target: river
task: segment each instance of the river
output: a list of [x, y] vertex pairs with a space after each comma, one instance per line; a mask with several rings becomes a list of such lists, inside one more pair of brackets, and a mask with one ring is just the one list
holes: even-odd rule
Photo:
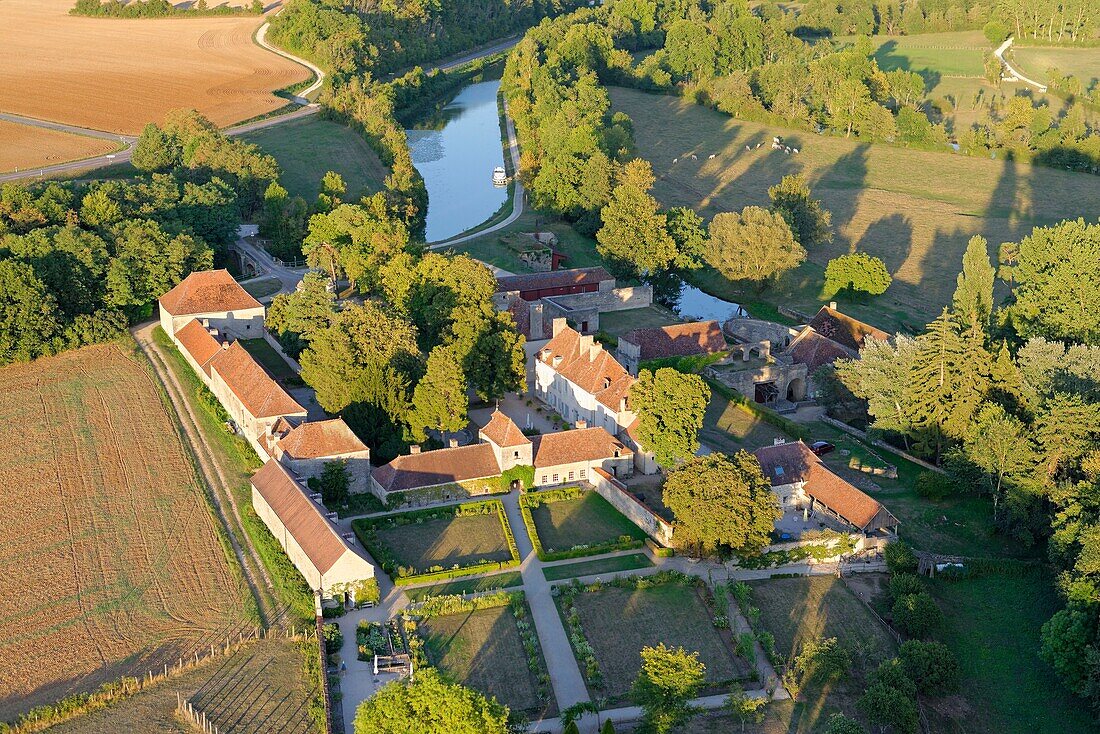
[[509, 189], [492, 185], [492, 172], [495, 167], [504, 166], [504, 154], [501, 142], [497, 98], [500, 80], [493, 80], [468, 85], [443, 110], [444, 125], [437, 129], [416, 129], [407, 131], [412, 160], [425, 182], [429, 199], [426, 221], [426, 241], [437, 242], [455, 236], [488, 220], [507, 201]]

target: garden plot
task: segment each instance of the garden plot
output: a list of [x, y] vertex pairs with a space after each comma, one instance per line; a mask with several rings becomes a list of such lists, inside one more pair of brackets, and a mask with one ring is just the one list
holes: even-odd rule
[[660, 643], [698, 653], [706, 668], [706, 694], [726, 691], [730, 682], [749, 678], [752, 673], [751, 664], [736, 655], [733, 641], [728, 629], [716, 627], [716, 622], [728, 628], [726, 617], [712, 608], [706, 590], [697, 586], [694, 579], [664, 571], [654, 576], [617, 579], [611, 583], [558, 587], [559, 606], [592, 697], [605, 697], [614, 703], [624, 701], [641, 667], [640, 653], [643, 648]]
[[613, 550], [612, 546], [637, 544], [644, 540], [646, 534], [594, 491], [574, 487], [524, 495], [525, 505], [534, 505], [528, 507], [533, 526], [545, 556], [552, 556], [573, 549], [586, 549], [592, 553]]

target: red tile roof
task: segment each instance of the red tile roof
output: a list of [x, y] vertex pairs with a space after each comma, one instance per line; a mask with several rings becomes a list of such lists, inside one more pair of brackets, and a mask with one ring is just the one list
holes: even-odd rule
[[222, 350], [222, 344], [197, 320], [193, 319], [175, 333], [175, 337], [180, 345], [202, 369], [209, 377], [210, 371], [209, 364]]
[[507, 415], [496, 409], [492, 415], [490, 420], [479, 432], [488, 440], [500, 447], [509, 447], [530, 444], [531, 440], [523, 434], [520, 428]]
[[372, 477], [385, 491], [399, 491], [469, 480], [498, 476], [501, 472], [492, 448], [488, 443], [442, 449], [397, 457], [389, 463], [373, 470]]
[[776, 445], [761, 447], [754, 452], [764, 474], [771, 482], [773, 487], [805, 481], [809, 475], [810, 469], [820, 461], [801, 440]]
[[313, 459], [368, 451], [368, 447], [355, 435], [342, 419], [336, 418], [329, 420], [304, 422], [292, 429], [276, 443], [292, 459]]
[[216, 313], [247, 309], [262, 308], [261, 304], [238, 284], [225, 269], [193, 272], [177, 285], [159, 298], [159, 303], [168, 313], [176, 316], [205, 313]]
[[601, 427], [555, 432], [533, 437], [534, 466], [538, 468], [545, 468], [580, 462], [596, 461], [615, 457], [617, 452], [620, 457], [634, 455], [632, 450]]
[[805, 364], [809, 372], [813, 372], [822, 366], [833, 363], [838, 359], [854, 357], [859, 353], [846, 348], [839, 343], [820, 335], [812, 327], [806, 326], [791, 343], [784, 352], [795, 364]]
[[[581, 351], [581, 334], [567, 327], [547, 343], [539, 353], [537, 358], [554, 369], [563, 377], [595, 397], [600, 402], [617, 412], [635, 380], [601, 345], [593, 342], [593, 347]], [[554, 367], [554, 357], [562, 357], [558, 365]]]
[[254, 418], [272, 417], [306, 413], [306, 409], [301, 406], [284, 390], [270, 376], [238, 342], [234, 342], [213, 359], [210, 365]]
[[711, 320], [659, 327], [633, 330], [620, 337], [620, 341], [624, 341], [637, 345], [640, 349], [640, 360], [646, 360], [702, 354], [711, 354], [725, 350], [727, 346], [719, 322]]
[[823, 306], [809, 324], [817, 333], [851, 350], [858, 351], [863, 345], [867, 338], [882, 340], [888, 340], [890, 335], [883, 331], [844, 314], [828, 306]]
[[274, 460], [269, 460], [252, 478], [251, 483], [279, 519], [319, 573], [324, 574], [347, 552], [352, 552], [335, 529], [323, 516], [321, 508], [308, 497], [302, 487], [283, 466]]
[[525, 291], [594, 284], [614, 279], [612, 275], [602, 267], [593, 267], [561, 270], [538, 273], [503, 276], [497, 278], [497, 292]]

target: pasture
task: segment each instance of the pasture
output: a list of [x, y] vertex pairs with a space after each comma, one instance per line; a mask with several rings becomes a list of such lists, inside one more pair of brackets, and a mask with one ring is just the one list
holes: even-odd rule
[[900, 68], [919, 73], [931, 89], [944, 77], [982, 77], [984, 72], [984, 53], [992, 49], [980, 31], [966, 31], [904, 36], [875, 36], [870, 39], [875, 47], [874, 57], [882, 70], [889, 71]]
[[1100, 82], [1100, 47], [1080, 48], [1063, 48], [1020, 46], [1014, 46], [1011, 51], [1010, 60], [1025, 74], [1038, 81], [1049, 82], [1048, 69], [1057, 68], [1062, 75], [1071, 75], [1077, 77], [1087, 89]]
[[52, 165], [66, 161], [89, 158], [110, 153], [119, 149], [120, 145], [107, 140], [46, 129], [0, 120], [0, 173]]
[[598, 591], [577, 593], [574, 602], [585, 637], [592, 646], [604, 680], [604, 687], [594, 694], [620, 701], [626, 696], [641, 667], [640, 651], [647, 646], [654, 646], [662, 642], [669, 646], [681, 646], [689, 652], [697, 652], [706, 669], [707, 686], [722, 687], [731, 680], [747, 678], [751, 667], [734, 653], [728, 632], [716, 629], [711, 622], [713, 616], [694, 586], [677, 583], [667, 584], [638, 589], [608, 586]]
[[646, 537], [644, 532], [631, 522], [595, 491], [590, 491], [577, 498], [546, 502], [530, 510], [540, 542], [547, 552], [564, 551], [579, 545], [593, 546], [615, 541], [623, 535], [640, 541]]
[[[425, 649], [430, 663], [454, 677], [459, 682], [496, 699], [514, 711], [540, 716], [545, 714], [547, 706], [539, 699], [537, 680], [529, 665], [517, 621], [508, 605], [469, 612], [431, 618], [420, 624], [419, 631], [425, 642]], [[539, 655], [541, 670], [546, 668]]]
[[241, 574], [230, 554], [150, 369], [121, 342], [86, 348], [0, 370], [0, 442], [8, 449], [0, 461], [0, 524], [6, 538], [0, 558], [0, 692], [0, 720], [124, 675], [140, 674], [199, 649], [254, 620]]
[[333, 171], [341, 175], [347, 186], [347, 200], [354, 201], [364, 194], [370, 194], [382, 190], [384, 180], [388, 173], [376, 154], [367, 144], [363, 137], [348, 127], [315, 115], [241, 135], [242, 140], [257, 145], [277, 160], [281, 169], [280, 182], [292, 196], [301, 196], [311, 203], [317, 197], [321, 179], [327, 171]]
[[308, 69], [255, 45], [251, 37], [263, 20], [253, 16], [124, 20], [68, 16], [73, 0], [4, 0], [0, 5], [0, 28], [8, 29], [0, 46], [0, 110], [116, 133], [138, 134], [145, 123], [160, 121], [170, 109], [194, 108], [221, 126], [276, 110], [287, 102], [271, 93], [309, 77]]
[[[187, 734], [196, 730], [176, 715], [177, 692], [201, 706], [222, 732], [238, 734], [257, 734], [274, 731], [303, 734], [316, 731], [307, 713], [306, 704], [312, 692], [304, 686], [300, 675], [302, 652], [295, 641], [274, 637], [248, 644], [225, 657], [211, 661], [181, 675], [104, 709], [53, 727], [50, 731], [57, 734], [116, 734], [120, 732], [154, 731]], [[315, 641], [300, 644], [314, 646]]]
[[[888, 330], [907, 325], [919, 328], [950, 300], [967, 240], [976, 233], [987, 238], [993, 257], [1000, 242], [1017, 240], [1038, 226], [1100, 210], [1100, 178], [1005, 161], [879, 145], [738, 120], [680, 98], [652, 95], [630, 89], [610, 88], [613, 110], [627, 113], [633, 120], [638, 153], [651, 162], [658, 178], [653, 193], [664, 206], [692, 206], [707, 219], [720, 212], [768, 204], [767, 189], [787, 174], [804, 173], [814, 194], [832, 214], [836, 236], [833, 243], [811, 247], [807, 261], [762, 294], [755, 286], [729, 282], [710, 269], [691, 275], [694, 284], [720, 297], [750, 305], [763, 300], [814, 313], [822, 302], [823, 268], [831, 258], [859, 249], [883, 259], [895, 280], [887, 292], [874, 300], [843, 305], [857, 316]], [[778, 134], [801, 152], [794, 156], [770, 150], [770, 139]]]

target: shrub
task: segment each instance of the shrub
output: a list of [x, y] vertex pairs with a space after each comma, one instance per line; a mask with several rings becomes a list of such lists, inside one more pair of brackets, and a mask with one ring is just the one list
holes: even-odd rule
[[920, 726], [915, 700], [917, 691], [914, 683], [906, 676], [897, 659], [893, 659], [884, 663], [872, 674], [870, 685], [859, 700], [857, 705], [871, 723], [884, 727], [891, 727], [901, 734], [915, 734]]
[[343, 636], [338, 623], [327, 623], [323, 625], [323, 637], [327, 654], [339, 652], [343, 643]]
[[889, 592], [892, 599], [896, 600], [904, 596], [922, 593], [925, 589], [924, 582], [917, 576], [913, 574], [905, 573], [893, 576], [889, 583]]
[[903, 542], [899, 541], [895, 541], [887, 545], [884, 551], [884, 559], [891, 574], [906, 573], [914, 573], [917, 569], [917, 559], [911, 548]]
[[915, 491], [922, 497], [932, 500], [942, 500], [955, 492], [956, 486], [949, 476], [930, 471], [924, 471], [919, 474], [915, 483]]
[[784, 685], [794, 697], [805, 684], [812, 682], [825, 683], [839, 680], [848, 674], [852, 664], [851, 653], [839, 643], [836, 637], [819, 640], [806, 641], [784, 676]]
[[830, 716], [827, 722], [824, 734], [866, 734], [865, 730], [857, 721], [846, 716], [840, 713], [835, 713]]
[[911, 640], [901, 645], [899, 652], [898, 659], [905, 674], [914, 682], [921, 693], [929, 695], [942, 695], [953, 692], [958, 689], [961, 675], [958, 663], [950, 649], [942, 643]]
[[905, 595], [897, 599], [892, 610], [894, 624], [909, 636], [919, 638], [924, 637], [943, 622], [943, 614], [931, 596], [926, 592]]

